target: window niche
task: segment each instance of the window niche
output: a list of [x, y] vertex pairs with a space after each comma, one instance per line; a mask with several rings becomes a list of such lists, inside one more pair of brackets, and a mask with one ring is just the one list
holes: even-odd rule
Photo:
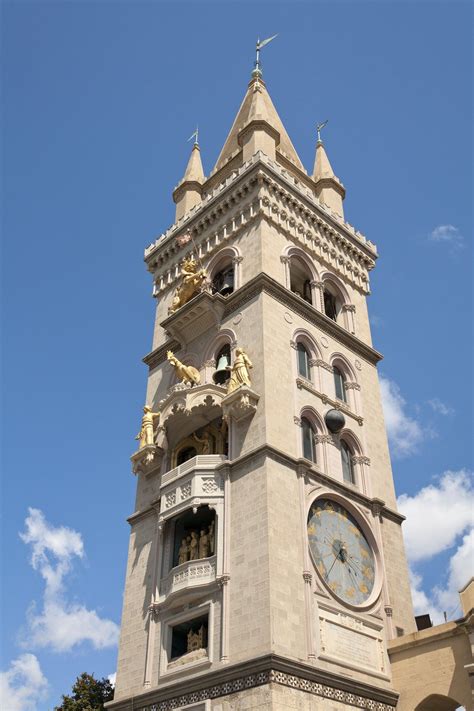
[[170, 527], [173, 538], [172, 552], [169, 569], [191, 561], [211, 558], [216, 552], [216, 518], [215, 511], [206, 506], [200, 506], [195, 513], [190, 509], [175, 519], [174, 524]]
[[203, 659], [209, 658], [208, 650], [209, 628], [209, 615], [205, 614], [170, 626], [170, 644], [168, 670]]
[[326, 316], [336, 322], [337, 322], [338, 314], [340, 310], [341, 305], [336, 295], [326, 285], [323, 291], [324, 311]]
[[231, 349], [229, 344], [225, 344], [219, 351], [215, 360], [215, 371], [213, 375], [214, 383], [221, 385], [225, 384], [230, 379], [230, 372], [229, 368], [231, 364]]

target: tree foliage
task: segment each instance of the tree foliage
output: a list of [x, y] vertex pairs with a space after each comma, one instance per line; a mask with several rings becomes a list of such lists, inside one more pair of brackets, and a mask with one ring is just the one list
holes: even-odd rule
[[55, 711], [104, 711], [104, 703], [113, 699], [114, 695], [114, 688], [107, 678], [99, 679], [95, 679], [93, 675], [82, 673], [76, 680], [72, 688], [72, 695], [63, 695], [61, 706], [55, 707]]

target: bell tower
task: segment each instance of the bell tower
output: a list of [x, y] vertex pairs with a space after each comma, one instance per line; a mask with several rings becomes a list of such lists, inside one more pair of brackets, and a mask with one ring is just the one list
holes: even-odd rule
[[334, 173], [319, 135], [312, 176], [306, 171], [276, 111], [258, 67], [251, 80], [213, 171], [206, 178], [196, 142], [183, 181], [175, 188], [176, 222], [144, 251], [157, 303], [152, 351], [143, 359], [150, 372], [138, 448], [131, 458], [138, 485], [134, 512], [128, 519], [131, 529], [115, 696], [108, 708], [123, 711], [266, 709], [395, 709], [397, 702], [387, 652], [387, 641], [414, 628], [409, 582], [381, 404], [377, 368], [381, 356], [372, 346], [366, 302], [369, 292], [369, 274], [377, 259], [377, 248], [343, 218], [344, 187]]

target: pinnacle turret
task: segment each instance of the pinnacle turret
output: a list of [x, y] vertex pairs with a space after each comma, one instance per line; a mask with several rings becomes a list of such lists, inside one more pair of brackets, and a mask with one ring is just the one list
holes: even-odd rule
[[180, 219], [183, 215], [200, 202], [202, 197], [202, 186], [205, 180], [205, 177], [201, 160], [199, 144], [196, 139], [194, 143], [184, 176], [182, 180], [173, 192], [173, 199], [176, 204], [176, 221]]
[[332, 210], [343, 218], [344, 215], [342, 202], [345, 196], [345, 189], [342, 183], [335, 175], [323, 144], [322, 140], [318, 136], [313, 174], [313, 178], [316, 188], [316, 196]]

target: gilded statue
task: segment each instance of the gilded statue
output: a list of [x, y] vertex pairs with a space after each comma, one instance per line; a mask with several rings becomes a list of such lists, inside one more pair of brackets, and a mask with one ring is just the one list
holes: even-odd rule
[[185, 259], [182, 264], [181, 271], [181, 276], [182, 280], [174, 295], [172, 303], [168, 310], [169, 314], [173, 313], [190, 300], [202, 290], [204, 282], [207, 276], [207, 271], [203, 268], [199, 269], [196, 260], [192, 256]]
[[228, 382], [227, 393], [231, 393], [243, 385], [251, 387], [250, 374], [249, 370], [253, 367], [252, 363], [243, 349], [239, 347], [236, 350], [236, 355], [232, 365], [229, 368], [231, 372], [231, 376]]
[[200, 383], [200, 374], [198, 370], [192, 366], [185, 365], [176, 358], [172, 351], [167, 351], [167, 358], [170, 363], [175, 369], [177, 375], [180, 380], [185, 384], [191, 385]]
[[141, 427], [140, 431], [135, 438], [135, 439], [139, 440], [139, 450], [146, 446], [154, 444], [155, 433], [155, 420], [160, 417], [160, 413], [154, 413], [149, 406], [144, 406]]
[[207, 455], [211, 453], [212, 442], [210, 434], [205, 430], [199, 438], [196, 433], [193, 433], [193, 439], [198, 443], [202, 445], [200, 453], [202, 455]]

